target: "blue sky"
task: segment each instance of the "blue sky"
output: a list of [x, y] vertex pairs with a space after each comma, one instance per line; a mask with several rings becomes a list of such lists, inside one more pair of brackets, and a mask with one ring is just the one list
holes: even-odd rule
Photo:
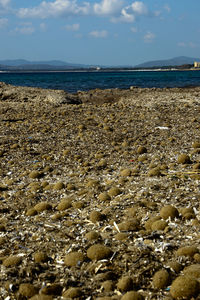
[[135, 65], [150, 60], [165, 59], [180, 56], [200, 57], [200, 0], [148, 0], [144, 1], [122, 0], [49, 0], [42, 1], [38, 0], [30, 1], [24, 0], [0, 0], [0, 38], [1, 42], [0, 53], [0, 59], [16, 59], [21, 58], [34, 61], [58, 59], [68, 62], [97, 65]]

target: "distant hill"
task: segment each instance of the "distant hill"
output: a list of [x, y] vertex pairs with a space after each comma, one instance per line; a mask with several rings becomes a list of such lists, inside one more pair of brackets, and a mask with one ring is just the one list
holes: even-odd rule
[[45, 61], [29, 61], [22, 59], [17, 59], [15, 60], [0, 60], [0, 69], [12, 70], [16, 69], [17, 70], [58, 70], [70, 69], [89, 68], [92, 66], [88, 65], [79, 64], [69, 63], [57, 60]]
[[176, 57], [171, 59], [161, 60], [150, 61], [134, 66], [136, 68], [146, 68], [161, 67], [174, 66], [189, 65], [194, 63], [194, 61], [200, 61], [200, 58], [193, 58], [182, 56], [178, 57]]

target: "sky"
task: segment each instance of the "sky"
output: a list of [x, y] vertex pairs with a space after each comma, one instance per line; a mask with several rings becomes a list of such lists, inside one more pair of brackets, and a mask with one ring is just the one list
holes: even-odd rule
[[116, 66], [129, 65], [133, 66], [148, 61], [172, 58], [178, 56], [200, 57], [200, 0], [148, 0], [144, 1], [122, 0], [33, 0], [0, 0], [0, 60], [7, 59], [25, 59], [33, 61], [60, 60], [71, 63], [77, 63], [95, 65]]

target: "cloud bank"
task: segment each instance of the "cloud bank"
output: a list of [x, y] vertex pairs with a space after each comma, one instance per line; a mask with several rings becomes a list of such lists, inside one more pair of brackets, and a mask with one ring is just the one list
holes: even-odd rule
[[[29, 8], [20, 8], [17, 12], [17, 16], [21, 18], [36, 18], [43, 19], [52, 17], [56, 18], [57, 17], [82, 16], [94, 16], [105, 17], [109, 18], [113, 22], [134, 22], [137, 16], [141, 16], [148, 15], [148, 10], [146, 6], [143, 1], [134, 1], [129, 6], [125, 5], [125, 0], [102, 0], [99, 2], [95, 2], [92, 4], [89, 2], [82, 2], [75, 0], [55, 0], [53, 1], [42, 1], [38, 6], [34, 6]], [[5, 2], [10, 0], [0, 0], [1, 2], [5, 1]]]

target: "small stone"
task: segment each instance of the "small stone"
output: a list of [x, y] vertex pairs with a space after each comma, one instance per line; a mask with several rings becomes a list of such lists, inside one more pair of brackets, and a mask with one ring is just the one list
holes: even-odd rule
[[74, 287], [72, 287], [68, 289], [62, 294], [62, 297], [67, 298], [72, 298], [70, 299], [78, 298], [82, 296], [82, 292], [80, 288]]
[[195, 297], [199, 294], [200, 290], [200, 286], [199, 283], [195, 278], [188, 276], [180, 276], [176, 278], [172, 283], [170, 291], [171, 296], [175, 299], [192, 299], [190, 298]]
[[185, 154], [180, 154], [178, 157], [177, 162], [180, 164], [190, 164], [191, 162], [189, 155]]
[[167, 226], [168, 225], [166, 221], [162, 220], [157, 220], [159, 221], [156, 221], [152, 224], [151, 229], [154, 231], [158, 231], [156, 230], [160, 231], [159, 230], [163, 231]]
[[195, 256], [193, 255], [200, 252], [199, 251], [197, 247], [195, 246], [184, 246], [186, 247], [182, 247], [177, 250], [177, 252], [176, 252], [178, 256], [187, 256], [191, 257]]
[[178, 211], [174, 206], [170, 205], [167, 205], [163, 207], [160, 211], [160, 216], [165, 220], [169, 218], [170, 216], [171, 220], [172, 220], [178, 217], [179, 215]]
[[133, 288], [133, 279], [131, 277], [127, 276], [120, 278], [117, 284], [118, 291], [119, 290], [123, 292], [126, 292], [132, 290]]
[[122, 296], [121, 300], [143, 300], [144, 298], [141, 294], [135, 291], [130, 291], [128, 292]]
[[101, 244], [96, 244], [92, 246], [87, 250], [87, 255], [89, 259], [94, 260], [98, 260], [105, 259], [109, 258], [112, 254], [112, 253], [111, 249], [106, 246], [105, 246]]
[[28, 283], [22, 283], [24, 284], [20, 284], [19, 289], [19, 293], [23, 296], [29, 298], [37, 294], [39, 290], [39, 289], [33, 286], [32, 284]]
[[71, 267], [76, 266], [80, 266], [80, 265], [84, 260], [84, 255], [80, 252], [71, 252], [65, 256], [65, 258], [64, 262], [66, 266]]
[[166, 287], [170, 284], [170, 278], [169, 273], [165, 270], [160, 270], [158, 271], [154, 274], [152, 282], [153, 282], [153, 285], [155, 289], [162, 289]]
[[36, 263], [43, 263], [48, 261], [49, 259], [48, 255], [44, 252], [39, 251], [39, 252], [34, 253], [33, 257]]
[[23, 259], [19, 256], [11, 256], [7, 257], [4, 261], [3, 259], [3, 264], [5, 267], [9, 267], [16, 266], [20, 264], [21, 264], [22, 260]]

